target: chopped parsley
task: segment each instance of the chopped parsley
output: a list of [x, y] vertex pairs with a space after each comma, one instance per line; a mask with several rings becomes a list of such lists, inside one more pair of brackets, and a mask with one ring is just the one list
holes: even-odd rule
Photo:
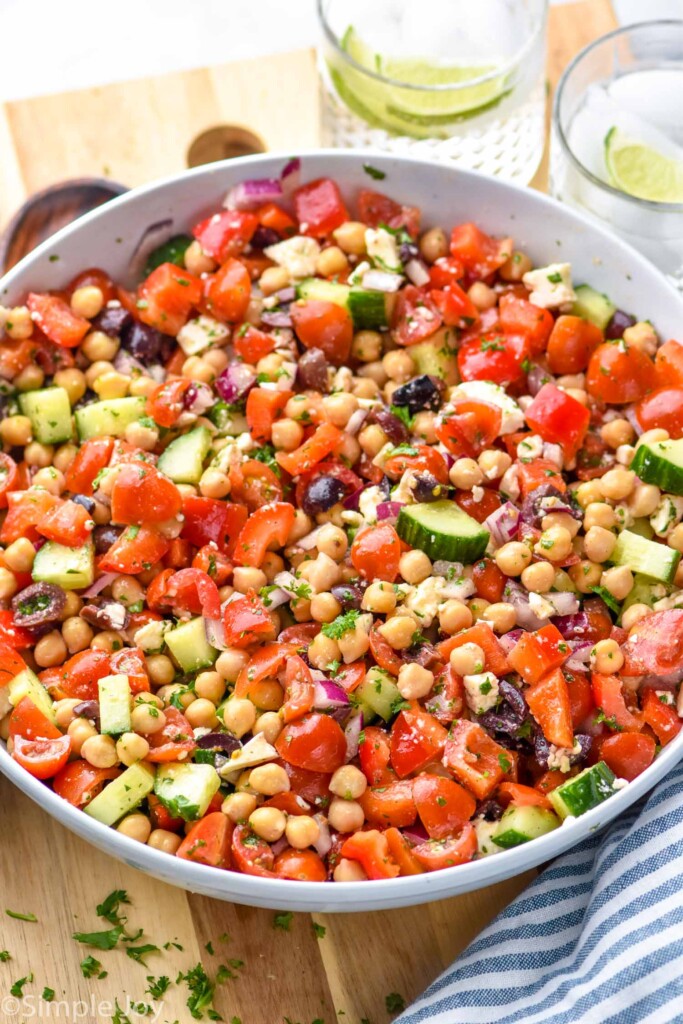
[[256, 460], [264, 464], [274, 472], [276, 476], [281, 477], [281, 469], [275, 457], [275, 449], [272, 444], [265, 444], [260, 447], [252, 450], [249, 454], [251, 458]]
[[384, 180], [386, 177], [386, 173], [368, 163], [363, 163], [363, 170], [374, 180]]
[[408, 406], [390, 404], [390, 412], [403, 423], [409, 431], [412, 430], [413, 421], [413, 417], [410, 413]]
[[23, 977], [14, 982], [10, 989], [10, 994], [19, 999], [23, 997], [23, 989], [26, 984], [31, 982], [35, 979], [31, 971], [27, 976]]
[[6, 962], [11, 959], [11, 955], [8, 950], [0, 950], [0, 962]]
[[146, 966], [145, 956], [155, 952], [160, 952], [159, 947], [153, 944], [145, 944], [135, 947], [129, 946], [126, 950], [126, 954], [132, 959]]
[[211, 1007], [216, 986], [210, 980], [202, 964], [197, 962], [197, 965], [185, 974], [180, 973], [176, 979], [177, 983], [182, 981], [186, 982], [190, 993], [186, 1003], [193, 1019], [203, 1019], [203, 1010], [207, 1010], [210, 1019], [217, 1019]]
[[55, 995], [55, 991], [53, 989], [46, 986], [43, 990], [41, 997], [43, 1001], [49, 1002], [53, 1001]]
[[557, 284], [562, 283], [562, 275], [558, 272], [554, 272], [547, 275], [547, 278], [550, 283]]
[[123, 925], [119, 925], [109, 930], [88, 933], [82, 932], [73, 933], [72, 936], [77, 942], [90, 945], [101, 950], [111, 950], [116, 946], [123, 933]]
[[401, 994], [395, 992], [391, 992], [385, 998], [385, 1004], [388, 1014], [397, 1013], [403, 1011], [405, 1008], [405, 1001]]
[[321, 939], [325, 937], [326, 933], [326, 928], [323, 926], [315, 922], [312, 922], [313, 930], [316, 938]]
[[148, 988], [145, 990], [155, 999], [161, 998], [165, 994], [171, 983], [169, 977], [162, 975], [155, 979], [154, 976], [147, 976]]
[[323, 635], [331, 639], [338, 640], [346, 633], [355, 629], [360, 615], [359, 611], [355, 609], [351, 609], [335, 618], [332, 622], [323, 624], [321, 631]]
[[11, 918], [23, 921], [32, 923], [36, 923], [38, 919], [33, 913], [24, 913], [13, 911], [9, 909], [5, 909], [5, 914]]
[[91, 956], [89, 956], [80, 962], [80, 967], [84, 978], [89, 978], [96, 977], [99, 979], [106, 977], [108, 972], [102, 970], [101, 962]]
[[293, 913], [289, 911], [287, 912], [275, 913], [273, 921], [273, 928], [285, 931], [290, 931], [291, 925], [293, 918]]

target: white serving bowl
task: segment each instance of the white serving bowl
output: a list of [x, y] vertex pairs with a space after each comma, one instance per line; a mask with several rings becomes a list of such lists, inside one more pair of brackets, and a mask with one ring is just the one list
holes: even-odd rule
[[[446, 228], [471, 219], [493, 234], [514, 236], [515, 244], [529, 253], [536, 264], [571, 261], [576, 282], [587, 282], [608, 294], [617, 306], [653, 322], [663, 338], [683, 337], [683, 300], [649, 262], [624, 243], [574, 211], [537, 192], [447, 166], [382, 154], [372, 155], [369, 162], [387, 176], [375, 182], [363, 169], [368, 153], [321, 151], [302, 156], [302, 182], [326, 175], [336, 178], [353, 211], [354, 195], [360, 187], [375, 188], [404, 203], [421, 207], [424, 225], [439, 224]], [[175, 858], [131, 840], [77, 810], [19, 767], [0, 742], [0, 770], [48, 813], [96, 847], [159, 879], [211, 897], [260, 907], [306, 911], [364, 911], [418, 904], [474, 890], [526, 871], [559, 855], [611, 821], [649, 790], [683, 757], [683, 731], [642, 775], [597, 808], [530, 843], [466, 865], [410, 877], [364, 883], [326, 884], [266, 879], [208, 867]], [[186, 229], [220, 207], [228, 188], [247, 178], [278, 176], [288, 157], [269, 155], [211, 164], [133, 191], [88, 214], [49, 239], [0, 280], [0, 303], [17, 304], [27, 291], [60, 288], [85, 267], [101, 266], [116, 280], [127, 280], [131, 255], [148, 225], [171, 218], [167, 236]]]

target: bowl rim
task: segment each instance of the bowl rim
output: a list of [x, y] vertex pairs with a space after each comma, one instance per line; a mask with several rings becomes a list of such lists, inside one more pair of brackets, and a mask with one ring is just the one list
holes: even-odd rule
[[[527, 844], [461, 865], [419, 875], [371, 881], [349, 882], [339, 887], [330, 884], [253, 876], [178, 859], [140, 843], [95, 820], [60, 797], [39, 780], [33, 778], [8, 754], [4, 742], [0, 742], [0, 771], [25, 794], [59, 822], [97, 848], [164, 881], [214, 897], [262, 907], [330, 912], [353, 912], [421, 904], [482, 888], [523, 872], [566, 851], [608, 824], [658, 783], [683, 756], [683, 730], [644, 772], [598, 807]], [[203, 175], [209, 182], [235, 167], [244, 168], [247, 177], [251, 169], [289, 161], [291, 154], [280, 151], [221, 161], [164, 177], [133, 189], [65, 226], [25, 257], [0, 279], [1, 297], [21, 275], [64, 241], [95, 222], [115, 217], [119, 207]], [[587, 216], [542, 193], [463, 169], [444, 167], [467, 188], [480, 188], [512, 196], [533, 193], [532, 202], [551, 212], [559, 208], [569, 218], [615, 247], [646, 275], [680, 299], [683, 320], [683, 303], [674, 287], [642, 255]], [[435, 166], [427, 160], [363, 150], [304, 150], [298, 154], [304, 167], [307, 158], [339, 165], [338, 177], [352, 161], [381, 163], [389, 172], [393, 164], [417, 169]]]

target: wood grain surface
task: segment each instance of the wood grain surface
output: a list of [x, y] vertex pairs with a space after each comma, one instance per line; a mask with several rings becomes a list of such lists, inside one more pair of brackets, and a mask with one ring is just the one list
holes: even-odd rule
[[[201, 961], [212, 979], [221, 964], [244, 961], [216, 990], [215, 1008], [225, 1020], [251, 1024], [362, 1024], [385, 1024], [391, 1017], [385, 1002], [391, 992], [411, 1001], [530, 880], [529, 874], [478, 892], [418, 908], [353, 915], [294, 915], [287, 930], [275, 926], [274, 913], [210, 900], [157, 882], [93, 849], [43, 813], [4, 779], [0, 779], [0, 951], [7, 950], [12, 959], [0, 962], [0, 1024], [21, 1024], [42, 1019], [108, 1024], [114, 1016], [113, 1000], [153, 1003], [150, 1017], [129, 1012], [130, 1021], [190, 1024], [187, 985], [174, 979]], [[0, 105], [0, 227], [30, 193], [67, 178], [107, 176], [131, 186], [182, 170], [188, 163], [250, 145], [294, 153], [318, 144], [318, 96], [314, 57], [308, 50], [252, 61]], [[615, 26], [609, 0], [586, 0], [551, 9], [548, 77], [553, 86], [570, 57], [587, 42]], [[95, 907], [112, 890], [121, 888], [129, 892], [128, 928], [145, 930], [138, 943], [182, 945], [149, 955], [147, 968], [127, 957], [123, 948], [103, 952], [80, 945], [70, 937], [74, 931], [97, 931], [111, 926], [97, 917]], [[78, 965], [90, 953], [102, 962], [107, 978], [85, 980]], [[171, 978], [162, 1005], [147, 993], [147, 975]], [[22, 988], [29, 1003], [6, 1003], [12, 983], [32, 973], [34, 978]], [[229, 126], [244, 130], [237, 134], [198, 138], [210, 130]], [[4, 909], [36, 914], [36, 924], [9, 918]], [[44, 986], [55, 990], [54, 1004], [38, 1004]], [[533, 184], [544, 187], [545, 164]], [[326, 931], [318, 937], [313, 922]]]

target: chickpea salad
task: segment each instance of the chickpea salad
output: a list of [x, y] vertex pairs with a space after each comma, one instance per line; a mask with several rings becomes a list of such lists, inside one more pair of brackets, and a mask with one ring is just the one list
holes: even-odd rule
[[0, 735], [18, 764], [83, 813], [140, 843], [199, 864], [270, 878], [333, 882], [389, 878], [459, 865], [532, 840], [597, 806], [645, 770], [680, 730], [683, 706], [683, 347], [620, 309], [562, 262], [538, 266], [508, 238], [491, 237], [474, 223], [421, 225], [421, 212], [367, 186], [347, 205], [334, 179], [303, 182], [295, 159], [277, 180], [246, 180], [228, 193], [222, 208], [150, 253], [133, 292], [111, 279], [105, 268], [87, 268], [58, 292], [32, 292], [15, 308], [0, 307], [0, 372], [4, 415], [0, 427]]

